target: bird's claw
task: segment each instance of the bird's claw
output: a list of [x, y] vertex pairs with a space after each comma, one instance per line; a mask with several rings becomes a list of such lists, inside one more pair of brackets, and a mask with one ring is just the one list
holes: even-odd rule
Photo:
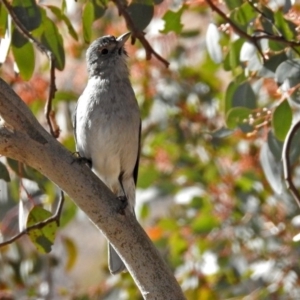
[[125, 215], [125, 210], [128, 204], [128, 200], [126, 196], [118, 196], [117, 199], [119, 201], [120, 205], [118, 209], [118, 213], [122, 215]]
[[92, 168], [92, 161], [90, 159], [83, 157], [80, 156], [79, 152], [74, 152], [73, 155], [74, 159], [71, 164], [75, 163], [73, 162], [78, 162], [80, 164], [84, 164], [88, 165], [89, 168]]

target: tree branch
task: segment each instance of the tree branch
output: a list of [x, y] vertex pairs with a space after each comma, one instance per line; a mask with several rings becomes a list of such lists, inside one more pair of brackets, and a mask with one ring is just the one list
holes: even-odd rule
[[122, 2], [122, 0], [112, 0], [112, 1], [116, 6], [118, 8], [119, 14], [123, 16], [125, 20], [128, 29], [131, 31], [132, 35], [132, 44], [134, 44], [136, 38], [140, 41], [144, 48], [146, 52], [146, 60], [150, 60], [152, 55], [153, 55], [167, 67], [169, 66], [169, 62], [162, 57], [154, 50], [145, 37], [145, 33], [139, 30], [135, 25], [127, 9], [127, 4]]
[[8, 11], [15, 25], [19, 32], [39, 49], [39, 51], [47, 55], [50, 63], [50, 83], [49, 92], [45, 107], [45, 115], [51, 134], [57, 139], [59, 135], [59, 128], [54, 128], [52, 118], [52, 101], [54, 97], [56, 91], [55, 78], [55, 58], [53, 53], [45, 46], [36, 39], [27, 29], [19, 19], [15, 13], [13, 8], [7, 0], [1, 0], [4, 5]]
[[16, 95], [4, 81], [0, 78], [0, 114], [5, 123], [0, 129], [0, 154], [15, 159], [36, 169], [56, 184], [68, 194], [112, 244], [122, 259], [145, 299], [168, 300], [180, 300], [185, 298], [173, 275], [145, 232], [127, 207], [124, 216], [118, 213], [119, 209], [118, 202], [113, 194], [86, 165], [79, 164], [70, 153], [39, 124], [23, 101]]
[[215, 11], [223, 20], [229, 24], [232, 28], [240, 37], [244, 38], [250, 42], [250, 43], [254, 44], [264, 61], [265, 59], [264, 55], [260, 47], [259, 42], [260, 40], [265, 39], [276, 41], [287, 45], [293, 48], [293, 47], [300, 46], [300, 42], [296, 41], [291, 41], [286, 39], [281, 35], [274, 35], [263, 32], [263, 34], [260, 30], [260, 34], [256, 34], [250, 35], [242, 29], [221, 10], [218, 6], [214, 4], [213, 0], [206, 0], [206, 1], [213, 11]]
[[300, 195], [298, 190], [294, 184], [293, 182], [292, 175], [292, 167], [290, 161], [290, 154], [291, 146], [293, 138], [298, 130], [300, 129], [300, 120], [298, 120], [290, 129], [286, 137], [283, 147], [282, 156], [283, 170], [284, 174], [284, 178], [286, 182], [287, 187], [291, 192], [295, 200], [299, 206], [300, 208]]
[[17, 240], [24, 235], [29, 233], [31, 231], [37, 229], [41, 229], [47, 225], [55, 221], [58, 227], [60, 224], [60, 218], [64, 202], [64, 194], [62, 190], [61, 192], [61, 196], [58, 205], [57, 209], [54, 215], [46, 219], [26, 228], [25, 229], [9, 239], [5, 241], [0, 243], [0, 247], [2, 247], [10, 244]]

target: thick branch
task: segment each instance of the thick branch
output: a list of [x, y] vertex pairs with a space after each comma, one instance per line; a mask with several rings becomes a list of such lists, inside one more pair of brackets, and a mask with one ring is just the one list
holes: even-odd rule
[[[124, 215], [118, 214], [118, 203], [112, 193], [87, 166], [77, 163], [73, 156], [62, 145], [46, 132], [42, 126], [37, 122], [28, 108], [1, 78], [0, 81], [0, 115], [9, 126], [0, 127], [0, 154], [20, 161], [38, 170], [55, 183], [70, 196], [79, 207], [83, 210], [96, 226], [109, 240], [123, 259], [128, 270], [131, 274], [145, 299], [171, 299], [184, 299], [182, 292], [173, 275], [144, 231], [127, 208]], [[35, 130], [36, 134], [43, 140], [31, 138], [31, 130]], [[16, 103], [22, 109], [23, 117]], [[23, 121], [20, 125], [18, 120]]]

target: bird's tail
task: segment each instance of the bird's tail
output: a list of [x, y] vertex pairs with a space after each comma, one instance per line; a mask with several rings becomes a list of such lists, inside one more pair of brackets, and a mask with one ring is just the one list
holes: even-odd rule
[[117, 274], [125, 270], [126, 268], [123, 262], [111, 244], [109, 243], [108, 249], [108, 253], [109, 269], [111, 274]]

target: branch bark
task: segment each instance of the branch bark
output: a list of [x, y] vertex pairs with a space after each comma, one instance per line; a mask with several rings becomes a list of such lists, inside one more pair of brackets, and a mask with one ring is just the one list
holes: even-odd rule
[[77, 162], [69, 151], [67, 150], [41, 126], [26, 105], [2, 79], [0, 79], [0, 116], [4, 124], [0, 127], [0, 154], [17, 160], [34, 168], [43, 174], [64, 190], [85, 213], [95, 225], [113, 245], [124, 261], [127, 268], [145, 299], [179, 300], [185, 298], [175, 278], [142, 228], [131, 213], [126, 208], [125, 215], [118, 214], [118, 204], [113, 194], [91, 171], [88, 167]]

